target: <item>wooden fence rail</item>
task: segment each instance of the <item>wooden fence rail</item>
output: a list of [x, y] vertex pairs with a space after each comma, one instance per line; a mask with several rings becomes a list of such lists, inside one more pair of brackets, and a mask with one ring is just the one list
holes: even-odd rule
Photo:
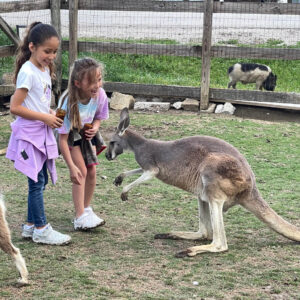
[[[180, 1], [162, 1], [140, 0], [110, 0], [97, 0], [89, 1], [79, 0], [78, 8], [81, 10], [104, 10], [127, 11], [142, 11], [165, 12], [185, 12], [204, 13], [205, 2], [201, 1], [186, 2]], [[214, 2], [213, 7], [213, 13], [253, 14], [275, 14], [300, 15], [300, 5], [296, 3], [286, 3], [282, 4], [278, 3], [249, 3], [243, 2], [239, 3], [225, 2]], [[33, 1], [27, 0], [22, 1], [10, 1], [0, 2], [0, 12], [5, 13], [25, 11], [50, 9], [50, 0], [37, 0]], [[69, 0], [61, 0], [61, 9], [69, 9]]]

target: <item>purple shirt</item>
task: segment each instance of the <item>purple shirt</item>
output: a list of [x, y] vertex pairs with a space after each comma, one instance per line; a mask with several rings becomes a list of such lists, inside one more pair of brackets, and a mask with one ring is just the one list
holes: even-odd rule
[[57, 179], [57, 176], [55, 164], [55, 158], [59, 157], [56, 140], [53, 133], [53, 130], [43, 122], [35, 120], [30, 120], [19, 117], [17, 120], [11, 123], [12, 132], [7, 149], [6, 157], [14, 162], [14, 167], [19, 171], [27, 176], [36, 182], [38, 181], [38, 174], [41, 170], [46, 160], [47, 162], [47, 167], [50, 173], [51, 179], [54, 185]]

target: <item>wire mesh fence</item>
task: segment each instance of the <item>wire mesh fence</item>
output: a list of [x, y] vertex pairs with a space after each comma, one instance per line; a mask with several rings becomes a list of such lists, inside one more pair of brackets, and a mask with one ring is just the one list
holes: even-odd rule
[[[204, 9], [205, 1], [148, 1], [144, 0], [110, 1], [80, 0], [78, 6], [78, 41], [79, 56], [87, 55], [94, 56], [106, 64], [107, 74], [106, 80], [140, 83], [174, 85], [199, 86], [201, 81], [201, 63]], [[300, 4], [279, 4], [269, 1], [264, 3], [251, 1], [247, 2], [230, 2], [225, 0], [225, 2], [214, 1], [211, 40], [212, 45], [211, 76], [210, 85], [214, 88], [226, 88], [228, 83], [227, 68], [235, 62], [257, 62], [270, 65], [283, 78], [289, 78], [289, 87], [279, 77], [278, 90], [283, 91], [300, 92], [296, 71], [299, 66], [300, 36]], [[1, 17], [15, 30], [18, 25], [25, 26], [34, 21], [40, 21], [51, 24], [50, 6], [49, 9], [7, 12], [1, 13]], [[69, 18], [68, 1], [61, 1], [61, 32], [65, 46], [69, 38]], [[10, 68], [6, 62], [8, 58], [0, 58], [0, 64], [2, 73]], [[67, 77], [68, 70], [67, 63], [67, 52], [63, 57], [64, 69], [64, 77]], [[42, 3], [46, 1], [25, 1], [30, 4]], [[254, 89], [252, 87], [238, 86], [238, 88]], [[2, 46], [8, 42], [1, 39]], [[5, 6], [5, 1], [0, 1], [0, 5]], [[23, 3], [24, 1], [13, 1]], [[63, 49], [68, 50], [67, 46]]]

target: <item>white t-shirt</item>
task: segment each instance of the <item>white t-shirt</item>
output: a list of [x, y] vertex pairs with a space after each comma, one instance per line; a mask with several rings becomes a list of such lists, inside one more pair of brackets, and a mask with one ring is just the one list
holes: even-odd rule
[[32, 63], [30, 61], [26, 61], [22, 66], [17, 76], [16, 88], [25, 88], [29, 91], [22, 105], [27, 108], [33, 111], [41, 112], [45, 113], [49, 113], [51, 100], [51, 79], [48, 67], [44, 72], [39, 69]]

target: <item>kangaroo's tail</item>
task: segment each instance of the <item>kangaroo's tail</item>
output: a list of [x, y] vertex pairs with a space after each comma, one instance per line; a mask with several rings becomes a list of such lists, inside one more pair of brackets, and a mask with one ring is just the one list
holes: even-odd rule
[[300, 242], [300, 229], [286, 221], [277, 214], [268, 204], [261, 196], [257, 189], [255, 189], [252, 194], [252, 196], [249, 200], [240, 204], [251, 212], [263, 222], [269, 226], [273, 230], [287, 238], [296, 241]]

